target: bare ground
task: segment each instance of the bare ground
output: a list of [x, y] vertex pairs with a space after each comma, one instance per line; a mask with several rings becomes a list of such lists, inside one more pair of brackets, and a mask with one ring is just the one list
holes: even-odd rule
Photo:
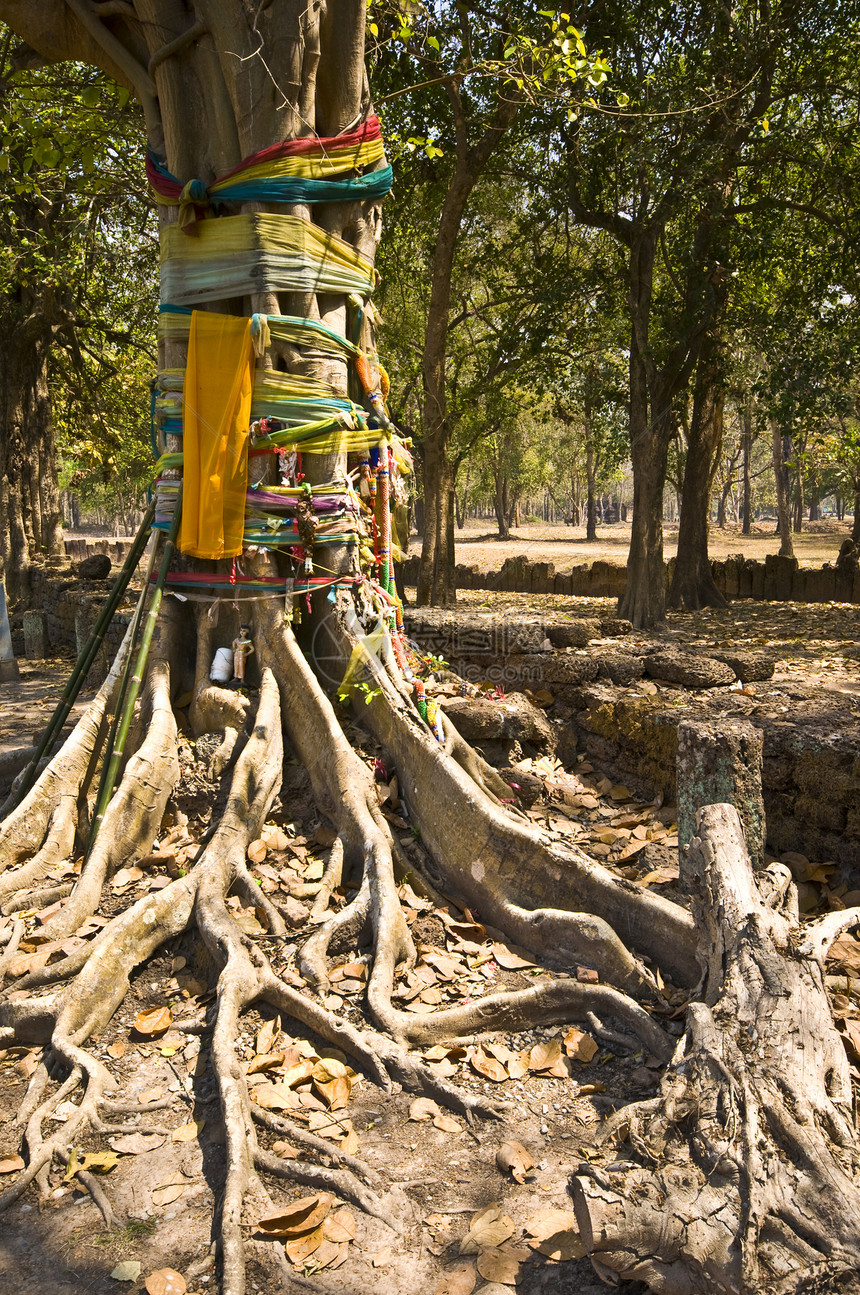
[[[539, 1228], [547, 1209], [570, 1211], [569, 1176], [589, 1156], [607, 1115], [619, 1106], [654, 1093], [659, 1074], [642, 1048], [628, 1049], [585, 1026], [597, 1049], [588, 1062], [564, 1056], [558, 1076], [536, 1069], [544, 1055], [532, 1049], [563, 1044], [565, 1026], [476, 1039], [482, 1052], [453, 1053], [439, 1060], [459, 1088], [512, 1103], [504, 1123], [468, 1125], [461, 1116], [443, 1128], [409, 1119], [411, 1100], [404, 1092], [386, 1100], [366, 1081], [355, 1081], [340, 1117], [352, 1121], [361, 1159], [400, 1184], [415, 1207], [417, 1221], [404, 1234], [354, 1208], [356, 1239], [345, 1246], [340, 1267], [316, 1273], [313, 1259], [293, 1265], [282, 1290], [442, 1295], [474, 1288], [498, 1295], [506, 1287], [526, 1294], [595, 1295], [602, 1287], [585, 1259], [543, 1255], [527, 1228]], [[118, 1227], [108, 1230], [90, 1196], [57, 1165], [52, 1169], [50, 1202], [41, 1212], [35, 1186], [7, 1214], [0, 1245], [0, 1291], [62, 1295], [142, 1290], [146, 1275], [164, 1266], [179, 1270], [193, 1293], [215, 1289], [211, 1218], [223, 1186], [223, 1132], [207, 1060], [207, 1037], [180, 1033], [183, 1018], [204, 1012], [211, 995], [205, 951], [186, 935], [140, 969], [128, 997], [98, 1042], [97, 1052], [117, 1079], [121, 1100], [159, 1106], [151, 1114], [122, 1117], [124, 1131], [94, 1139], [80, 1151], [108, 1150], [111, 1142], [138, 1131], [145, 1139], [101, 1180], [117, 1214]], [[850, 694], [857, 693], [860, 607], [742, 602], [725, 611], [671, 616], [662, 635], [691, 646], [768, 645], [783, 683], [799, 680]], [[417, 1010], [466, 1002], [495, 989], [528, 986], [544, 974], [540, 966], [505, 967], [511, 956], [480, 925], [480, 914], [460, 913], [403, 892], [414, 939], [424, 947], [428, 983], [400, 980], [401, 1004]], [[607, 833], [643, 831], [663, 858], [655, 869], [655, 850], [623, 860], [626, 876], [671, 894], [677, 872], [673, 865], [674, 822], [671, 807], [637, 803], [582, 762], [575, 772], [576, 787], [558, 782], [562, 772], [550, 762], [534, 771], [547, 782], [548, 804], [536, 811], [560, 827], [573, 810], [579, 844], [587, 850]], [[303, 773], [296, 765], [270, 820], [289, 838], [287, 850], [271, 849], [255, 871], [259, 884], [293, 893], [297, 886], [315, 885], [329, 854]], [[22, 663], [22, 683], [0, 686], [0, 743], [30, 740], [47, 717], [70, 662]], [[40, 1050], [11, 1049], [0, 1055], [0, 1159], [14, 1156], [21, 1139], [15, 1120]], [[206, 830], [206, 750], [183, 744], [183, 792], [192, 843]], [[132, 894], [162, 885], [183, 859], [167, 850], [137, 876], [117, 875], [99, 914], [106, 918]], [[508, 1235], [495, 1249], [498, 1268], [459, 1249], [475, 1213], [497, 1203]], [[493, 596], [493, 611], [583, 614], [595, 608], [595, 600], [509, 595]], [[343, 963], [351, 972], [332, 985], [333, 1007], [355, 1023], [361, 1019], [362, 979], [350, 965], [361, 950], [344, 947]], [[496, 1151], [509, 1138], [522, 1143], [535, 1163], [520, 1184], [497, 1168]], [[154, 1039], [132, 1029], [138, 1011], [169, 1004], [175, 1023]], [[307, 1129], [325, 1104], [310, 1082], [288, 1116]], [[256, 1052], [255, 1030], [266, 1023], [251, 1013], [236, 1044], [246, 1065]], [[318, 1039], [275, 1035], [270, 1052], [315, 1049], [326, 1053]], [[172, 1136], [192, 1120], [203, 1123], [199, 1145]], [[139, 1278], [122, 1282], [110, 1274], [124, 1262], [140, 1263]], [[277, 958], [278, 969], [296, 975], [292, 940]], [[844, 1021], [857, 1020], [856, 1003], [843, 993], [836, 1003]], [[496, 1048], [504, 1059], [494, 1080], [479, 1072]], [[252, 1261], [247, 1288], [253, 1292], [272, 1289]], [[543, 1250], [576, 1255], [575, 1240], [558, 1237]], [[480, 592], [462, 596], [463, 607], [487, 606]], [[30, 915], [31, 950], [38, 953], [38, 921]], [[519, 1073], [508, 1054], [525, 1054], [526, 1071]], [[362, 747], [368, 761], [377, 754], [365, 736]], [[484, 548], [497, 554], [507, 548], [487, 541]], [[839, 543], [825, 536], [831, 557]], [[500, 1287], [484, 1281], [502, 1275]], [[643, 1288], [625, 1283], [631, 1295]]]
[[[506, 558], [524, 554], [534, 561], [553, 561], [560, 570], [598, 560], [625, 563], [630, 543], [630, 523], [598, 526], [596, 543], [587, 543], [584, 528], [542, 523], [527, 524], [513, 530], [511, 540], [499, 540], [492, 521], [488, 519], [468, 519], [463, 529], [455, 533], [456, 562], [478, 566], [482, 571], [497, 570]], [[779, 549], [773, 523], [754, 523], [752, 535], [743, 536], [739, 527], [711, 528], [708, 550], [712, 559], [721, 559], [740, 552], [744, 557], [762, 560]], [[795, 555], [803, 566], [834, 562], [842, 541], [850, 535], [851, 521], [826, 520], [807, 524], [807, 529], [793, 536]], [[665, 558], [675, 557], [677, 546], [677, 525], [664, 524]], [[420, 541], [413, 537], [412, 550], [418, 552]]]

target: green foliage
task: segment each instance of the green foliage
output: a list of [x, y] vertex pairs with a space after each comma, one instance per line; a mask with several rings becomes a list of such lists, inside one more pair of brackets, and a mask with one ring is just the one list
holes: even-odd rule
[[404, 94], [415, 105], [419, 92], [452, 80], [476, 100], [488, 101], [494, 94], [515, 92], [532, 105], [566, 99], [573, 88], [582, 85], [596, 89], [606, 84], [611, 67], [600, 51], [588, 51], [583, 31], [575, 26], [569, 14], [556, 10], [536, 10], [525, 4], [509, 4], [502, 13], [454, 3], [404, 5], [396, 0], [374, 0], [368, 6], [369, 55], [377, 106]]
[[72, 64], [9, 75], [9, 40], [4, 45], [7, 62], [0, 87], [4, 110], [0, 132], [0, 162], [7, 198], [0, 211], [0, 331], [12, 338], [20, 328], [34, 329], [50, 340], [49, 373], [55, 428], [61, 459], [61, 483], [80, 491], [83, 503], [132, 518], [151, 470], [148, 382], [153, 369], [157, 239], [143, 175], [144, 141], [140, 113], [126, 91], [91, 69]]

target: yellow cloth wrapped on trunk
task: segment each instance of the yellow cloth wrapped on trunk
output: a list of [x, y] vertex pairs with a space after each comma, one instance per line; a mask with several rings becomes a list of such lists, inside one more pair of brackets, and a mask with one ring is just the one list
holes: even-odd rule
[[192, 313], [183, 394], [183, 510], [180, 541], [181, 552], [199, 557], [214, 559], [239, 555], [242, 549], [248, 461], [247, 450], [253, 382], [254, 356], [249, 318], [196, 311]]

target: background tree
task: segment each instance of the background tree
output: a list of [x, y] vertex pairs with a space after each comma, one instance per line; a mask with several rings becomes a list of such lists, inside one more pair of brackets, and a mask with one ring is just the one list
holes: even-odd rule
[[[119, 273], [109, 292], [105, 291], [104, 265], [120, 263], [119, 245], [140, 236], [128, 205], [119, 216], [119, 199], [142, 189], [135, 167], [142, 159], [141, 137], [125, 90], [110, 89], [104, 78], [84, 69], [53, 69], [14, 76], [11, 29], [3, 28], [1, 94], [5, 112], [0, 147], [0, 169], [8, 194], [1, 213], [3, 251], [0, 260], [0, 332], [2, 339], [0, 454], [0, 566], [13, 594], [26, 589], [31, 552], [57, 553], [61, 548], [56, 436], [51, 406], [51, 382], [62, 367], [66, 388], [75, 374], [83, 375], [85, 354], [92, 358], [106, 346], [128, 341], [142, 311], [151, 318], [151, 290], [136, 279], [136, 297], [119, 304]], [[123, 276], [129, 276], [135, 261], [126, 244]]]
[[[739, 6], [729, 14], [700, 5], [624, 9], [605, 3], [589, 13], [589, 33], [597, 31], [612, 72], [612, 92], [629, 100], [615, 111], [603, 102], [583, 103], [566, 135], [570, 211], [577, 222], [605, 231], [618, 242], [630, 299], [630, 431], [634, 478], [634, 507], [628, 585], [622, 610], [639, 625], [661, 619], [665, 608], [661, 516], [668, 447], [673, 435], [673, 408], [693, 377], [705, 340], [716, 328], [733, 271], [734, 221], [751, 208], [746, 187], [766, 183], [772, 210], [790, 210], [794, 200], [786, 166], [780, 171], [778, 142], [768, 144], [770, 119], [777, 116], [787, 124], [776, 136], [790, 153], [795, 134], [789, 123], [844, 111], [842, 71], [835, 71], [844, 45], [828, 5], [808, 10], [786, 2], [763, 23], [757, 6]], [[700, 450], [690, 455], [690, 494], [698, 501], [687, 514], [697, 521], [695, 547], [686, 549], [698, 570], [680, 574], [692, 597], [700, 580], [708, 582], [703, 517], [712, 470], [711, 459], [700, 469]], [[699, 379], [699, 411], [718, 411], [720, 398], [706, 393], [717, 380], [717, 337], [711, 337]], [[810, 40], [801, 56], [788, 34], [802, 19]], [[708, 445], [716, 446], [715, 421], [697, 416], [695, 438], [709, 425]], [[814, 148], [805, 154], [811, 172], [815, 164]]]

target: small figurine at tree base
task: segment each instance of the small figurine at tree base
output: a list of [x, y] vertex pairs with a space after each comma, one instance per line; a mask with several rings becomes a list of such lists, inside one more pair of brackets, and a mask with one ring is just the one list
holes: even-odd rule
[[235, 679], [244, 682], [247, 658], [253, 654], [255, 649], [250, 636], [250, 626], [240, 624], [238, 636], [232, 641], [233, 661], [233, 673]]

